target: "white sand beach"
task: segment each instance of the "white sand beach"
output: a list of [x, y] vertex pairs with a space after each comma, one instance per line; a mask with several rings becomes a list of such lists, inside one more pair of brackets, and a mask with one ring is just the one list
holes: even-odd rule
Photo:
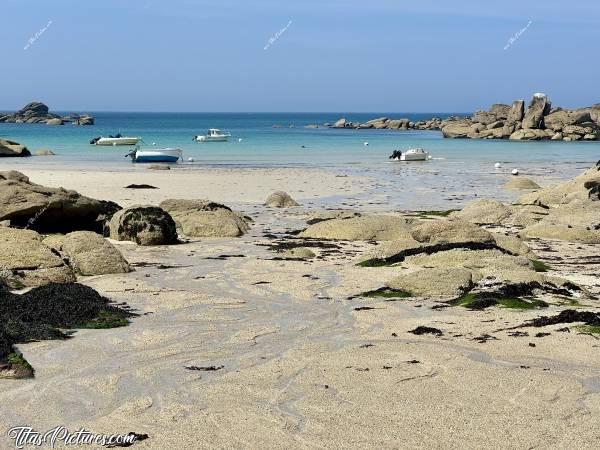
[[[225, 170], [194, 171], [92, 172], [33, 170], [26, 173], [36, 183], [75, 189], [81, 193], [123, 204], [157, 204], [166, 198], [208, 198], [231, 205], [254, 219], [249, 233], [241, 238], [189, 239], [176, 246], [142, 247], [129, 242], [112, 241], [136, 270], [128, 274], [82, 277], [78, 279], [119, 303], [124, 301], [143, 314], [125, 328], [77, 331], [73, 339], [22, 344], [17, 347], [36, 370], [34, 380], [0, 380], [0, 441], [3, 448], [11, 448], [6, 431], [22, 423], [44, 431], [62, 424], [73, 431], [82, 426], [96, 433], [146, 433], [150, 438], [135, 444], [135, 448], [363, 448], [377, 446], [387, 448], [595, 448], [600, 433], [596, 424], [600, 418], [599, 340], [597, 336], [555, 331], [566, 325], [521, 329], [529, 335], [515, 338], [508, 329], [536, 317], [558, 313], [563, 307], [554, 304], [543, 311], [496, 308], [474, 311], [460, 307], [432, 309], [439, 301], [421, 298], [398, 299], [350, 297], [380, 287], [406, 267], [357, 268], [357, 258], [375, 243], [334, 241], [333, 248], [313, 248], [318, 257], [309, 261], [281, 261], [269, 247], [292, 231], [304, 228], [307, 216], [321, 209], [310, 201], [360, 192], [367, 180], [342, 178], [324, 171], [295, 169]], [[571, 260], [552, 263], [557, 273], [599, 294], [598, 262], [585, 266], [586, 278], [577, 263], [597, 253], [598, 245], [566, 246], [557, 241], [538, 243], [540, 259], [561, 255]], [[286, 209], [265, 208], [260, 202], [275, 189], [284, 189], [302, 203], [301, 207]], [[410, 334], [417, 325], [442, 329], [443, 336]], [[160, 189], [136, 190], [120, 188], [132, 183], [148, 183]], [[596, 310], [595, 302], [581, 299], [582, 306]], [[212, 368], [217, 370], [190, 370], [185, 367]], [[491, 334], [490, 340], [473, 340]], [[536, 337], [542, 330], [550, 335]]]

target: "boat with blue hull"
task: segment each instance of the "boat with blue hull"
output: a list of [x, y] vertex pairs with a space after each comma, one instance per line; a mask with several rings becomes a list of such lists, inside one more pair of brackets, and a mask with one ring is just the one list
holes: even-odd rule
[[132, 159], [132, 162], [139, 163], [162, 162], [171, 163], [175, 163], [184, 156], [181, 148], [168, 148], [146, 149], [141, 149], [137, 148], [127, 155]]

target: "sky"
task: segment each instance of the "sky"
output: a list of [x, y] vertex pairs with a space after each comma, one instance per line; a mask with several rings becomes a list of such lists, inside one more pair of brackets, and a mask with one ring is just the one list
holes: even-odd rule
[[580, 0], [572, 5], [562, 0], [504, 0], [492, 3], [480, 0], [369, 0], [53, 0], [0, 0], [0, 52], [3, 62], [0, 74], [0, 110], [14, 110], [33, 100], [43, 101], [56, 111], [334, 112], [467, 112], [545, 92], [556, 106], [576, 107], [599, 103], [600, 62], [596, 56], [600, 33], [600, 1]]

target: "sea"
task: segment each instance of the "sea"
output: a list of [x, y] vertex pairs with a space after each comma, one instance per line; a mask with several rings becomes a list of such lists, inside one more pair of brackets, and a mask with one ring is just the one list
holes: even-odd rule
[[[436, 117], [445, 118], [452, 115], [467, 116], [472, 113], [393, 113], [387, 112], [355, 113], [185, 113], [91, 112], [97, 123], [93, 126], [22, 124], [0, 124], [0, 137], [19, 142], [33, 151], [41, 148], [53, 150], [55, 157], [3, 158], [0, 162], [1, 169], [26, 170], [28, 165], [59, 169], [68, 168], [104, 169], [115, 170], [131, 168], [133, 163], [126, 156], [130, 147], [102, 147], [88, 144], [93, 137], [117, 134], [142, 137], [141, 147], [181, 147], [185, 159], [175, 166], [181, 169], [220, 167], [262, 168], [277, 167], [323, 168], [349, 175], [365, 175], [385, 182], [387, 186], [404, 192], [403, 201], [409, 198], [408, 192], [419, 190], [423, 196], [439, 195], [443, 201], [424, 202], [432, 205], [447, 204], [448, 198], [460, 202], [486, 195], [510, 199], [501, 187], [514, 168], [523, 175], [548, 182], [573, 177], [600, 159], [600, 142], [522, 142], [502, 140], [462, 140], [444, 139], [439, 131], [400, 131], [365, 129], [361, 130], [327, 128], [324, 124], [333, 123], [342, 117], [354, 122], [364, 122], [378, 117], [407, 118], [416, 121]], [[432, 161], [407, 163], [391, 161], [388, 156], [395, 150], [404, 150], [420, 146], [432, 154]], [[196, 135], [205, 134], [210, 127], [230, 132], [232, 136], [228, 142], [197, 143], [192, 138]]]

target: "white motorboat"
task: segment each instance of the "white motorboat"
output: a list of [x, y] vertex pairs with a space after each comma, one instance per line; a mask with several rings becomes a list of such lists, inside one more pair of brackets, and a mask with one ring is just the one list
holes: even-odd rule
[[228, 141], [229, 137], [231, 137], [231, 134], [227, 132], [223, 132], [218, 129], [209, 129], [206, 135], [200, 135], [194, 136], [193, 140], [199, 142], [221, 142]]
[[140, 137], [128, 137], [118, 134], [114, 136], [104, 137], [97, 137], [91, 140], [90, 144], [94, 145], [107, 146], [130, 145], [137, 145], [141, 139]]
[[403, 152], [396, 149], [389, 158], [395, 161], [425, 161], [431, 159], [430, 153], [421, 148], [413, 148], [415, 149], [410, 149]]
[[140, 163], [149, 162], [163, 162], [174, 163], [183, 158], [183, 151], [179, 148], [168, 148], [144, 149], [136, 148], [127, 155], [132, 159], [132, 162]]

